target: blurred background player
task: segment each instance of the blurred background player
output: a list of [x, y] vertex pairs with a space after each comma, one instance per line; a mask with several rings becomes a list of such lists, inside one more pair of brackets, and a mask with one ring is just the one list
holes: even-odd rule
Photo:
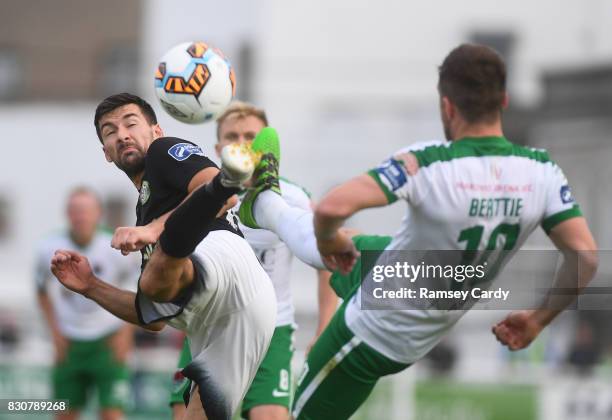
[[[277, 301], [277, 314], [276, 327], [267, 353], [243, 401], [241, 412], [244, 418], [252, 419], [287, 419], [293, 392], [291, 362], [294, 350], [293, 345], [293, 336], [295, 325], [293, 302], [290, 279], [293, 255], [287, 246], [272, 232], [260, 229], [253, 229], [239, 224], [240, 229], [255, 252], [274, 285]], [[269, 125], [265, 111], [247, 103], [235, 101], [228, 108], [217, 120], [217, 142], [214, 148], [219, 158], [224, 147], [230, 144], [242, 144], [253, 141], [259, 131]], [[329, 285], [329, 271], [318, 270], [318, 323], [315, 339], [326, 326], [336, 309], [338, 299]], [[283, 200], [291, 206], [310, 211], [312, 205], [309, 195], [303, 188], [281, 177], [280, 186]], [[174, 389], [170, 399], [175, 419], [180, 419], [184, 410], [183, 393], [188, 385], [186, 381]], [[181, 353], [178, 368], [182, 369], [190, 360], [189, 347], [184, 345]], [[183, 375], [178, 371], [175, 375], [180, 381]]]
[[55, 364], [52, 376], [53, 398], [69, 400], [70, 411], [58, 414], [59, 419], [76, 419], [85, 406], [89, 395], [95, 390], [97, 393], [101, 419], [112, 420], [121, 418], [129, 396], [129, 378], [126, 359], [132, 348], [133, 330], [131, 326], [103, 309], [94, 302], [65, 288], [53, 278], [48, 264], [56, 249], [69, 249], [81, 252], [88, 257], [96, 274], [107, 279], [110, 284], [135, 290], [135, 280], [138, 268], [137, 259], [127, 258], [109, 246], [113, 235], [100, 228], [101, 204], [96, 194], [88, 188], [80, 187], [73, 189], [67, 200], [66, 213], [69, 224], [68, 230], [48, 237], [40, 245], [37, 257], [36, 280], [38, 291], [38, 300], [52, 337], [55, 350]]

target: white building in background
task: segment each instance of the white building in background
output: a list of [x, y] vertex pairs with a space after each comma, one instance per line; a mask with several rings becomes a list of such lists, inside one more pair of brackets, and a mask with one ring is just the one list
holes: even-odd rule
[[[139, 18], [132, 22], [139, 32], [137, 49], [141, 59], [135, 89], [152, 101], [152, 80], [156, 61], [166, 49], [183, 40], [203, 39], [223, 49], [238, 68], [238, 90], [250, 93], [249, 99], [268, 110], [271, 122], [281, 133], [283, 151], [282, 172], [314, 192], [315, 199], [333, 185], [372, 167], [398, 148], [417, 140], [440, 137], [442, 133], [437, 115], [436, 68], [450, 48], [475, 36], [512, 39], [509, 58], [511, 64], [510, 89], [516, 102], [533, 105], [540, 97], [539, 73], [545, 69], [610, 60], [612, 56], [612, 3], [605, 0], [576, 1], [496, 2], [477, 0], [458, 2], [435, 0], [424, 2], [350, 0], [291, 2], [276, 0], [218, 2], [153, 0], [139, 3]], [[21, 308], [33, 305], [32, 258], [35, 242], [45, 234], [64, 225], [63, 200], [70, 188], [78, 184], [92, 184], [101, 194], [125, 201], [130, 218], [136, 193], [125, 176], [105, 162], [93, 128], [94, 100], [70, 102], [61, 99], [44, 102], [0, 103], [0, 123], [4, 153], [0, 154], [0, 214], [8, 228], [0, 239], [0, 308]], [[399, 204], [394, 209], [366, 212], [351, 223], [368, 232], [391, 233], [397, 226], [403, 210]], [[214, 126], [187, 126], [174, 121], [160, 111], [160, 121], [167, 133], [198, 141], [211, 154], [214, 141]], [[46, 32], [76, 25], [73, 19], [46, 25], [37, 21], [29, 26], [44, 44]], [[112, 19], [102, 22], [96, 30], [114, 25]], [[70, 51], [71, 38], [65, 38], [62, 47]], [[0, 79], [4, 77], [0, 50]], [[79, 27], [79, 31], [95, 31], [90, 27]]]

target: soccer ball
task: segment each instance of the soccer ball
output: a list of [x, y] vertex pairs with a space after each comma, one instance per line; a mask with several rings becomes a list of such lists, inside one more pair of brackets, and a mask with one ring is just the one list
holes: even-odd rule
[[235, 94], [236, 81], [234, 71], [229, 61], [219, 49], [213, 48], [203, 42], [186, 42], [172, 48], [161, 58], [155, 74], [155, 92], [163, 108], [173, 117], [182, 122], [193, 124], [201, 123], [213, 120], [221, 114], [229, 104]]

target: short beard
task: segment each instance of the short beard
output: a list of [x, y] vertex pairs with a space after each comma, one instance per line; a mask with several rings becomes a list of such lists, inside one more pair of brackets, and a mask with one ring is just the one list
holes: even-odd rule
[[144, 171], [145, 167], [145, 160], [144, 156], [139, 154], [137, 158], [133, 159], [129, 159], [125, 162], [115, 162], [115, 165], [126, 174], [129, 178], [133, 178], [135, 176], [140, 174]]

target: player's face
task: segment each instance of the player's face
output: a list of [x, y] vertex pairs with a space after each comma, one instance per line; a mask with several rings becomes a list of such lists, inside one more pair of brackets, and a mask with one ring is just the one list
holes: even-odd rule
[[219, 129], [219, 137], [218, 142], [215, 146], [216, 153], [219, 157], [222, 149], [226, 146], [233, 143], [241, 143], [253, 141], [258, 132], [265, 127], [265, 124], [258, 118], [254, 116], [238, 117], [229, 115], [229, 117], [225, 119]]
[[70, 197], [67, 207], [67, 214], [72, 236], [80, 245], [85, 245], [90, 241], [94, 234], [99, 223], [101, 215], [101, 211], [99, 203], [96, 197], [88, 193], [76, 193]]
[[140, 109], [136, 104], [129, 104], [120, 107], [102, 116], [99, 124], [105, 156], [108, 162], [112, 162], [130, 177], [136, 176], [143, 172], [145, 155], [152, 141], [162, 135], [161, 128], [156, 124], [150, 124]]

